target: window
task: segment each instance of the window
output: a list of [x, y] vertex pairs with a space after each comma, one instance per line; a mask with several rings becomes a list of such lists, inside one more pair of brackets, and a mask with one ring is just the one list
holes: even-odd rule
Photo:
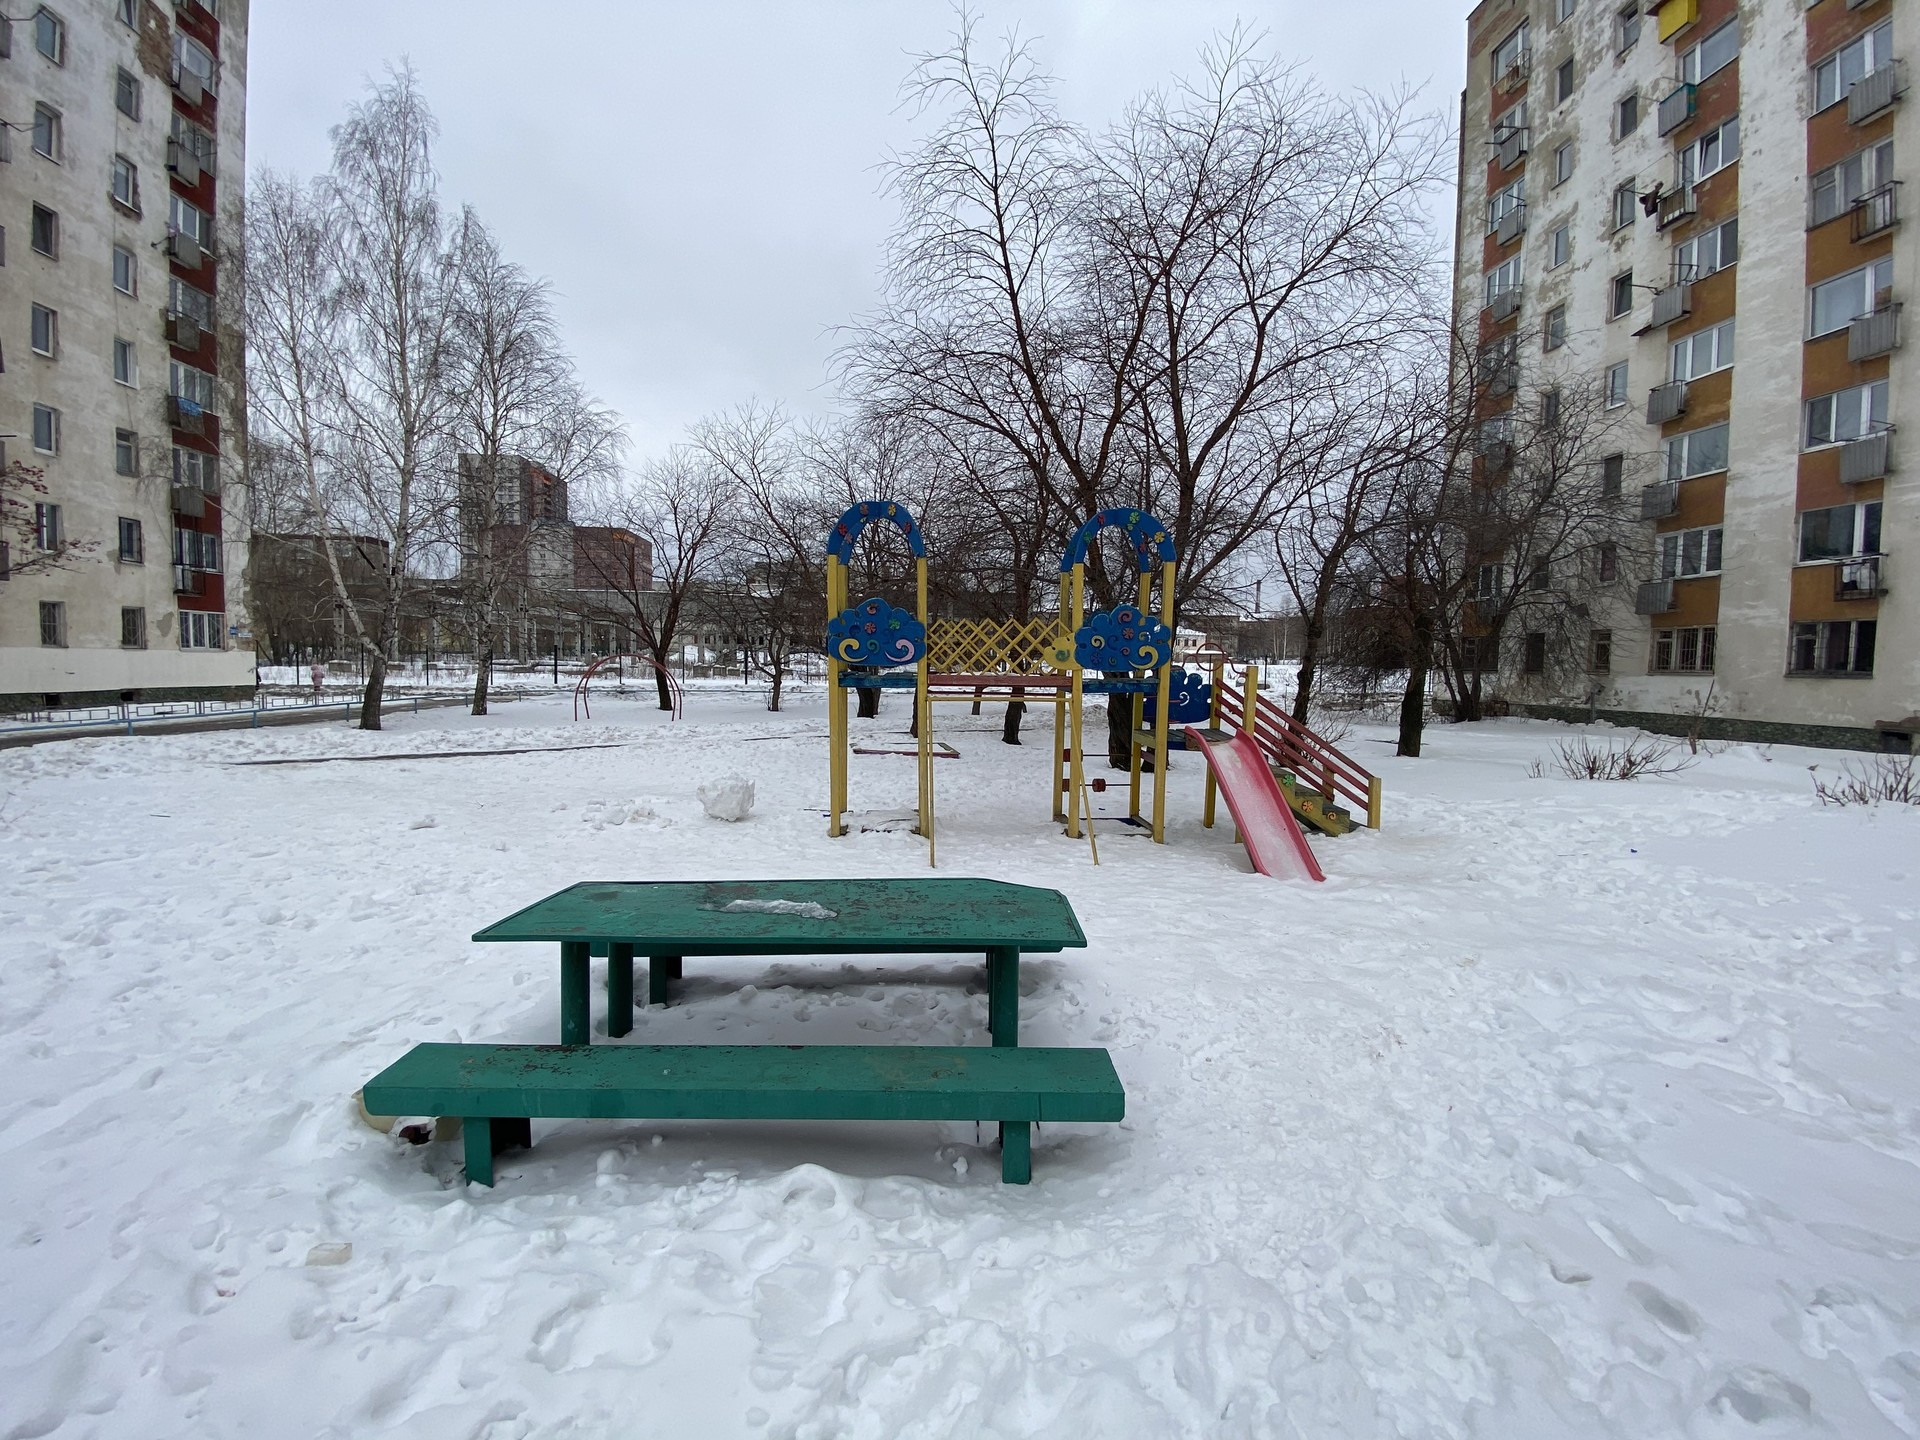
[[47, 59], [58, 65], [63, 65], [65, 57], [65, 29], [64, 22], [43, 6], [35, 14], [33, 19], [35, 42], [35, 48]]
[[121, 23], [131, 28], [138, 28], [138, 8], [139, 0], [116, 0], [116, 14]]
[[1554, 228], [1550, 236], [1550, 254], [1549, 269], [1557, 268], [1569, 261], [1571, 249], [1570, 226], [1564, 223]]
[[1601, 478], [1601, 493], [1603, 498], [1613, 498], [1621, 495], [1624, 476], [1624, 454], [1616, 453], [1605, 456], [1602, 461]]
[[1728, 425], [1722, 423], [1671, 437], [1666, 443], [1666, 478], [1671, 481], [1683, 480], [1726, 470], [1728, 455]]
[[1729, 219], [1720, 225], [1674, 247], [1673, 254], [1673, 276], [1675, 283], [1693, 283], [1736, 263], [1738, 249], [1738, 219]]
[[1789, 666], [1790, 673], [1813, 674], [1872, 674], [1877, 622], [1866, 620], [1798, 623], [1792, 625]]
[[1590, 672], [1596, 674], [1609, 674], [1611, 669], [1612, 635], [1611, 630], [1595, 630], [1590, 632], [1588, 652]]
[[1612, 199], [1612, 229], [1616, 232], [1631, 226], [1634, 222], [1638, 205], [1635, 181], [1629, 180], [1616, 186]]
[[1658, 537], [1659, 551], [1659, 579], [1689, 578], [1720, 574], [1723, 528], [1717, 525], [1667, 533]]
[[1893, 181], [1893, 140], [1887, 139], [1815, 174], [1810, 181], [1809, 225], [1820, 225], [1846, 212], [1865, 195]]
[[1623, 54], [1635, 46], [1640, 36], [1642, 23], [1641, 11], [1639, 3], [1633, 3], [1622, 7], [1615, 15], [1615, 41], [1617, 54]]
[[1740, 45], [1738, 18], [1729, 21], [1682, 54], [1680, 79], [1684, 83], [1699, 83], [1716, 73], [1734, 60], [1738, 56]]
[[137, 518], [121, 517], [117, 521], [118, 541], [118, 559], [125, 563], [142, 563], [144, 559], [142, 522]]
[[1678, 185], [1682, 189], [1703, 180], [1736, 161], [1739, 155], [1739, 140], [1738, 117], [1734, 116], [1703, 134], [1678, 153]]
[[116, 245], [112, 252], [112, 282], [115, 289], [129, 296], [137, 295], [137, 274], [135, 257], [131, 251]]
[[221, 569], [220, 535], [175, 528], [173, 564], [198, 571], [217, 572]]
[[1670, 380], [1687, 381], [1731, 367], [1734, 362], [1735, 321], [1730, 319], [1720, 324], [1691, 334], [1673, 343], [1670, 348]]
[[1528, 591], [1536, 593], [1546, 592], [1551, 589], [1551, 567], [1549, 561], [1543, 559], [1535, 562], [1530, 569], [1527, 582]]
[[121, 648], [144, 649], [147, 643], [146, 636], [145, 611], [140, 607], [121, 607]]
[[1609, 299], [1609, 318], [1617, 318], [1630, 312], [1633, 305], [1633, 278], [1632, 271], [1628, 270], [1614, 277], [1611, 283]]
[[39, 607], [40, 645], [48, 647], [65, 647], [67, 643], [65, 606], [63, 602], [53, 602], [41, 601]]
[[123, 67], [117, 70], [115, 86], [115, 105], [120, 113], [130, 119], [138, 121], [141, 113], [141, 88], [139, 79]]
[[169, 277], [168, 309], [171, 314], [189, 317], [203, 330], [214, 330], [214, 303], [211, 295], [175, 277]]
[[1558, 66], [1555, 73], [1555, 104], [1562, 103], [1571, 98], [1575, 87], [1575, 72], [1573, 59], [1569, 58]]
[[204, 411], [213, 411], [215, 404], [215, 378], [211, 374], [177, 361], [169, 361], [169, 395], [192, 403]]
[[170, 128], [170, 137], [193, 155], [204, 169], [212, 169], [215, 144], [211, 134], [177, 110], [172, 113]]
[[180, 645], [181, 649], [225, 649], [225, 615], [220, 612], [179, 611]]
[[202, 89], [208, 93], [215, 92], [215, 64], [211, 54], [205, 47], [182, 32], [175, 31], [173, 47], [174, 67], [176, 75], [189, 73], [198, 79]]
[[61, 549], [64, 537], [61, 505], [38, 501], [34, 506], [34, 544], [36, 549], [43, 552], [52, 552]]
[[1516, 255], [1486, 274], [1486, 291], [1487, 302], [1490, 306], [1497, 296], [1508, 291], [1520, 289], [1521, 281], [1521, 257]]
[[30, 243], [33, 250], [50, 258], [57, 258], [59, 234], [58, 217], [56, 213], [35, 203], [31, 209], [30, 232]]
[[139, 473], [139, 441], [137, 432], [129, 429], [115, 429], [115, 472], [122, 476], [137, 477]]
[[1638, 92], [1633, 92], [1616, 102], [1615, 113], [1615, 138], [1623, 138], [1633, 133], [1638, 125], [1640, 116], [1639, 97]]
[[1889, 381], [1880, 380], [1806, 401], [1805, 447], [1810, 448], [1857, 439], [1885, 428], [1888, 420]]
[[1856, 82], [1892, 60], [1890, 20], [1859, 36], [1813, 67], [1814, 109], [1821, 110], [1843, 100]]
[[1615, 582], [1618, 578], [1619, 572], [1618, 549], [1614, 542], [1602, 542], [1596, 549], [1596, 571], [1598, 580], [1604, 583]]
[[[1605, 406], [1610, 410], [1628, 405], [1629, 362], [1621, 361], [1608, 366], [1605, 372], [1604, 387]], [[1608, 457], [1610, 462], [1621, 457]]]
[[37, 304], [31, 304], [31, 326], [30, 333], [31, 347], [35, 353], [51, 358], [56, 354], [58, 331], [58, 316], [56, 310]]
[[211, 219], [201, 210], [178, 195], [169, 194], [169, 227], [175, 232], [193, 240], [204, 249], [211, 248]]
[[1852, 320], [1872, 314], [1879, 304], [1883, 292], [1890, 292], [1892, 281], [1892, 259], [1888, 257], [1811, 287], [1810, 294], [1810, 339], [1846, 329]]
[[1576, 0], [1555, 0], [1554, 9], [1555, 24], [1563, 22], [1570, 18], [1575, 10]]
[[1524, 209], [1525, 199], [1525, 177], [1523, 176], [1491, 195], [1488, 202], [1487, 229], [1491, 233], [1505, 216], [1515, 211]]
[[138, 382], [137, 359], [133, 342], [124, 339], [116, 338], [113, 343], [113, 378], [118, 383], [134, 387]]
[[197, 489], [209, 494], [219, 494], [216, 455], [175, 446], [172, 452], [174, 483], [179, 486]]
[[1551, 308], [1546, 314], [1544, 326], [1544, 348], [1548, 351], [1553, 351], [1565, 345], [1567, 337], [1566, 330], [1566, 308], [1564, 304]]
[[1574, 142], [1566, 141], [1557, 146], [1554, 152], [1553, 182], [1556, 186], [1565, 182], [1571, 178], [1574, 164]]
[[60, 432], [60, 412], [51, 406], [35, 404], [32, 413], [32, 436], [34, 449], [42, 453], [57, 454], [59, 450]]
[[1709, 673], [1713, 671], [1717, 636], [1717, 626], [1663, 629], [1655, 632], [1653, 669], [1657, 672]]
[[1543, 675], [1546, 668], [1547, 637], [1545, 632], [1526, 632], [1524, 639], [1524, 672], [1531, 675]]
[[61, 117], [57, 112], [44, 105], [36, 105], [34, 109], [32, 135], [32, 149], [43, 157], [58, 162], [61, 158]]
[[1800, 516], [1800, 540], [1797, 559], [1801, 563], [1817, 563], [1880, 553], [1882, 502], [1874, 501], [1803, 511]]
[[1491, 60], [1492, 72], [1496, 82], [1501, 81], [1509, 71], [1517, 69], [1524, 71], [1529, 53], [1529, 25], [1524, 20], [1509, 36], [1494, 47]]
[[1526, 99], [1522, 99], [1495, 119], [1493, 130], [1493, 140], [1496, 145], [1501, 144], [1516, 134], [1525, 131], [1528, 127]]
[[138, 213], [140, 209], [137, 167], [123, 155], [115, 155], [112, 162], [111, 175], [111, 197], [115, 202], [129, 210]]
[[1543, 428], [1550, 429], [1559, 423], [1561, 412], [1561, 390], [1557, 386], [1547, 388], [1540, 395], [1540, 422]]
[[1498, 597], [1504, 589], [1503, 566], [1496, 564], [1481, 564], [1476, 571], [1474, 599], [1492, 599]]

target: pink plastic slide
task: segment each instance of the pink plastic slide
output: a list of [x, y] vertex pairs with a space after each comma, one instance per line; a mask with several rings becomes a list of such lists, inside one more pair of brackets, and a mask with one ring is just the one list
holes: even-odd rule
[[1229, 740], [1221, 731], [1206, 731], [1189, 725], [1184, 731], [1188, 747], [1204, 755], [1215, 777], [1257, 873], [1279, 878], [1321, 881], [1325, 878], [1293, 813], [1254, 738], [1245, 731], [1235, 731]]

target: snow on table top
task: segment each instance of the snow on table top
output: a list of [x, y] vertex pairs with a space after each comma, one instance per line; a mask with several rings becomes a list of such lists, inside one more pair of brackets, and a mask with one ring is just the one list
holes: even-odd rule
[[[997, 716], [938, 722], [963, 755], [938, 777], [942, 870], [1064, 891], [1091, 947], [1024, 964], [1023, 1039], [1109, 1048], [1129, 1095], [1122, 1126], [1041, 1126], [1031, 1187], [1005, 1187], [972, 1125], [549, 1122], [487, 1192], [458, 1183], [459, 1145], [406, 1146], [358, 1123], [351, 1093], [417, 1041], [544, 1039], [557, 1025], [553, 959], [534, 948], [470, 944], [472, 926], [582, 879], [925, 875], [912, 835], [825, 836], [826, 748], [818, 697], [781, 716], [718, 690], [694, 696], [684, 722], [608, 697], [575, 726], [565, 698], [400, 718], [375, 736], [337, 726], [87, 741], [2, 754], [0, 1205], [0, 1434], [531, 1436], [652, 1434], [872, 1436], [991, 1434], [1560, 1437], [1901, 1436], [1920, 1430], [1920, 1055], [1915, 1054], [1920, 812], [1818, 810], [1804, 767], [1845, 757], [1732, 746], [1679, 778], [1616, 784], [1526, 777], [1564, 728], [1510, 721], [1433, 730], [1425, 760], [1397, 761], [1374, 729], [1346, 744], [1386, 778], [1386, 830], [1313, 843], [1329, 882], [1295, 887], [1251, 875], [1226, 826], [1200, 828], [1200, 764], [1175, 756], [1167, 847], [1116, 832], [1097, 867], [1048, 820], [1048, 744], [1000, 745]], [[634, 1043], [986, 1043], [981, 975], [946, 959], [793, 961], [692, 961], [674, 1006], [638, 1016]], [[856, 760], [855, 807], [909, 807], [911, 758]], [[708, 821], [694, 788], [727, 772], [752, 775], [761, 803], [741, 825]], [[333, 766], [236, 766], [237, 760], [471, 749], [477, 756]], [[591, 741], [622, 744], [585, 753], [486, 753]]]

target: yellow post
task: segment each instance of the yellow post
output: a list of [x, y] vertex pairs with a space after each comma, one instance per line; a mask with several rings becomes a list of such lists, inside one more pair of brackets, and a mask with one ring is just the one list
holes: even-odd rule
[[[838, 837], [845, 833], [843, 817], [847, 801], [848, 738], [848, 719], [846, 711], [846, 691], [839, 685], [842, 665], [829, 647], [826, 670], [830, 760], [829, 795], [829, 836]], [[836, 556], [829, 555], [827, 562], [827, 617], [829, 622], [845, 608], [845, 568]]]
[[1168, 738], [1173, 645], [1174, 641], [1174, 564], [1163, 563], [1161, 577], [1161, 620], [1168, 633], [1169, 653], [1160, 669], [1154, 732], [1155, 770], [1153, 809], [1153, 838], [1156, 843], [1164, 843], [1165, 802], [1168, 770]]
[[1381, 822], [1381, 782], [1379, 776], [1370, 776], [1368, 783], [1367, 818], [1366, 822], [1369, 828], [1379, 829]]
[[[1216, 658], [1213, 663], [1210, 701], [1208, 722], [1209, 728], [1217, 730], [1220, 723], [1225, 672], [1224, 661]], [[1208, 765], [1204, 785], [1203, 827], [1210, 828], [1215, 824], [1217, 787], [1212, 768]]]

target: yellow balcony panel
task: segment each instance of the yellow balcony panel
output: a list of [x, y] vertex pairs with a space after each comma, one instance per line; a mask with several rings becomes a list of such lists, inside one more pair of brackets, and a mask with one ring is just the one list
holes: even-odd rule
[[1666, 0], [1657, 8], [1658, 37], [1661, 42], [1665, 42], [1698, 18], [1698, 0]]

